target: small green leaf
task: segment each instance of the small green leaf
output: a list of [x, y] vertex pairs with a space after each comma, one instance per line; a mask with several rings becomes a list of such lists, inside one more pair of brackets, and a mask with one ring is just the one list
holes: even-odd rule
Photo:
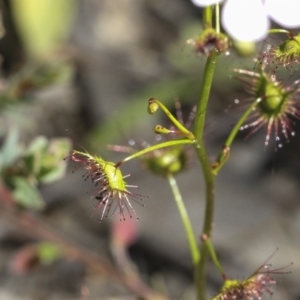
[[67, 164], [64, 159], [69, 153], [71, 149], [71, 143], [70, 139], [66, 138], [57, 138], [49, 141], [48, 146], [41, 159], [41, 170], [37, 177], [38, 180], [43, 183], [47, 183], [52, 182], [61, 178], [62, 178], [65, 173]]
[[44, 137], [42, 136], [38, 136], [31, 142], [26, 151], [24, 158], [24, 160], [28, 173], [36, 175], [40, 173], [41, 169], [41, 162], [43, 153], [44, 153], [48, 143], [48, 140]]
[[66, 163], [64, 162], [62, 163], [60, 162], [57, 167], [53, 167], [53, 168], [46, 170], [48, 171], [44, 173], [46, 174], [39, 174], [39, 176], [37, 178], [38, 181], [42, 183], [48, 183], [53, 182], [60, 179], [64, 176], [66, 169]]
[[36, 187], [32, 186], [28, 181], [27, 179], [20, 177], [13, 177], [15, 178], [11, 178], [14, 187], [13, 194], [15, 199], [17, 203], [26, 208], [38, 210], [41, 210], [45, 205], [41, 195], [40, 194]]
[[37, 253], [39, 260], [42, 264], [49, 264], [62, 257], [62, 253], [59, 247], [56, 245], [52, 243], [46, 242], [40, 242], [38, 245], [37, 249]]
[[26, 151], [27, 154], [33, 154], [37, 152], [43, 151], [46, 147], [48, 143], [48, 141], [46, 137], [42, 136], [38, 136], [32, 141], [31, 142], [28, 147]]
[[40, 136], [33, 140], [29, 146], [24, 157], [24, 161], [27, 169], [27, 173], [34, 175], [37, 181], [43, 183], [49, 183], [62, 178], [65, 173], [66, 168], [67, 164], [63, 159], [66, 157], [71, 149], [71, 143], [70, 139], [66, 138], [59, 138], [48, 140], [44, 137]]
[[11, 129], [5, 139], [4, 143], [0, 151], [0, 171], [1, 173], [2, 169], [14, 163], [20, 156], [23, 150], [23, 148], [19, 143], [19, 134], [17, 129]]

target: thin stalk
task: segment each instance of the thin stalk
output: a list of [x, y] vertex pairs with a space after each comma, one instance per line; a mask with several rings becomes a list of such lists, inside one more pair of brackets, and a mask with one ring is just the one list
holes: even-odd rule
[[256, 106], [261, 100], [261, 98], [257, 98], [249, 107], [243, 114], [239, 120], [235, 125], [229, 135], [224, 145], [223, 146], [222, 150], [218, 156], [216, 161], [213, 165], [213, 174], [216, 176], [220, 170], [224, 165], [229, 157], [230, 153], [230, 147], [236, 136], [240, 128]]
[[189, 139], [193, 141], [195, 138], [192, 132], [191, 132], [182, 124], [176, 119], [163, 103], [161, 103], [158, 99], [152, 98], [150, 98], [149, 101], [148, 112], [151, 114], [155, 113], [157, 109], [152, 110], [151, 107], [152, 104], [158, 105], [154, 108], [160, 107], [168, 117], [171, 121], [178, 129], [181, 133], [182, 133]]
[[290, 35], [290, 31], [283, 29], [272, 29], [268, 30], [268, 33], [285, 33], [289, 35]]
[[[194, 130], [194, 134], [196, 138], [195, 149], [201, 165], [204, 176], [206, 188], [205, 192], [206, 194], [206, 201], [205, 214], [202, 235], [204, 235], [210, 239], [211, 235], [213, 219], [214, 207], [215, 177], [212, 172], [210, 161], [207, 153], [203, 139], [205, 120], [208, 102], [217, 60], [218, 56], [217, 52], [214, 49], [210, 54], [206, 62], [199, 100], [197, 108]], [[205, 300], [206, 291], [205, 276], [206, 262], [208, 258], [209, 250], [204, 241], [201, 248], [201, 259], [197, 268], [196, 275], [198, 298], [200, 300]]]
[[205, 242], [208, 250], [210, 254], [210, 256], [214, 264], [217, 268], [219, 271], [221, 275], [224, 280], [226, 279], [226, 276], [222, 266], [221, 265], [218, 258], [212, 242], [211, 239], [207, 239], [203, 242]]
[[125, 158], [116, 164], [115, 166], [118, 167], [123, 163], [132, 159], [143, 155], [156, 150], [159, 149], [173, 146], [180, 145], [189, 144], [193, 144], [196, 142], [188, 139], [180, 139], [182, 140], [177, 140], [169, 141], [153, 145], [137, 152]]
[[199, 249], [191, 223], [185, 206], [176, 180], [172, 173], [168, 174], [168, 180], [178, 209], [186, 234], [188, 241], [193, 264], [196, 267], [198, 264], [200, 258], [200, 254]]

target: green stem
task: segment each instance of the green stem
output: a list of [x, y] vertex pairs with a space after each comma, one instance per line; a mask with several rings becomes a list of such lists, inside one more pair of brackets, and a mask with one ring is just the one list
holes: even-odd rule
[[219, 3], [215, 5], [215, 28], [217, 33], [220, 33], [220, 8]]
[[168, 180], [173, 193], [174, 198], [178, 208], [185, 230], [188, 241], [193, 264], [196, 267], [198, 263], [200, 258], [200, 254], [199, 250], [195, 236], [189, 217], [185, 206], [179, 189], [176, 180], [174, 176], [170, 173], [169, 175], [168, 173]]
[[207, 27], [211, 28], [212, 26], [212, 6], [208, 6], [204, 9], [203, 14], [203, 24], [204, 22], [203, 26], [204, 28]]
[[[215, 176], [213, 175], [209, 158], [207, 154], [203, 138], [204, 129], [207, 106], [210, 94], [215, 68], [218, 56], [217, 52], [214, 49], [211, 53], [206, 62], [204, 73], [196, 115], [194, 130], [194, 134], [196, 138], [195, 149], [201, 165], [204, 176], [206, 188], [205, 192], [206, 194], [206, 201], [205, 214], [202, 235], [204, 235], [210, 240], [213, 220], [214, 206], [215, 180]], [[201, 247], [201, 259], [196, 274], [198, 298], [200, 300], [205, 300], [206, 291], [205, 276], [206, 262], [208, 258], [209, 250], [204, 242]]]
[[[214, 208], [215, 178], [212, 173], [209, 160], [205, 149], [203, 146], [196, 150], [197, 154], [201, 164], [206, 186], [205, 190], [206, 198], [204, 218], [204, 222], [202, 231], [202, 235], [204, 234], [210, 238], [211, 234], [213, 219]], [[203, 243], [201, 247], [201, 259], [198, 267], [197, 274], [197, 280], [198, 300], [205, 300], [206, 291], [205, 276], [206, 262], [208, 258], [209, 250], [206, 246], [206, 243]]]
[[251, 113], [256, 106], [261, 100], [261, 98], [257, 98], [249, 107], [243, 114], [239, 120], [235, 125], [229, 135], [216, 161], [213, 165], [213, 174], [216, 176], [220, 170], [224, 165], [229, 157], [230, 153], [230, 147], [240, 129], [240, 128], [247, 118]]
[[195, 138], [192, 132], [191, 132], [182, 124], [176, 119], [163, 103], [161, 103], [158, 99], [154, 98], [150, 98], [149, 101], [148, 113], [152, 114], [156, 112], [156, 110], [153, 111], [150, 109], [152, 104], [154, 103], [160, 107], [169, 118], [174, 125], [183, 133], [184, 133], [187, 138], [193, 141]]
[[268, 33], [285, 33], [289, 35], [290, 33], [290, 31], [283, 29], [272, 29], [268, 30]]
[[203, 242], [205, 242], [211, 257], [214, 264], [218, 269], [220, 273], [221, 274], [223, 279], [226, 278], [225, 272], [224, 271], [219, 261], [215, 250], [212, 242], [210, 238]]
[[119, 162], [115, 165], [116, 168], [120, 166], [123, 163], [132, 159], [143, 155], [156, 150], [163, 148], [180, 145], [189, 144], [194, 144], [195, 142], [188, 139], [183, 139], [179, 140], [174, 140], [161, 143], [148, 147], [133, 154], [125, 158]]
[[197, 108], [195, 119], [194, 134], [196, 137], [196, 143], [202, 141], [203, 137], [205, 121], [207, 105], [209, 99], [211, 87], [218, 55], [217, 51], [213, 50], [210, 54], [208, 58], [205, 66], [203, 79], [200, 92], [200, 96]]

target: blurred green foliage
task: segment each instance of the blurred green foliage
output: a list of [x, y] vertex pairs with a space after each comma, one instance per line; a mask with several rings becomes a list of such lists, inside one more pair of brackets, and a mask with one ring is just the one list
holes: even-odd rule
[[[29, 0], [24, 1], [10, 0], [10, 5], [13, 21], [26, 53], [24, 61], [12, 62], [12, 72], [5, 77], [1, 71], [0, 86], [0, 117], [9, 111], [19, 120], [17, 107], [22, 103], [29, 106], [34, 104], [34, 92], [50, 85], [65, 83], [72, 79], [73, 67], [66, 59], [67, 57], [64, 52], [57, 52], [66, 40], [77, 5], [77, 0], [47, 0], [43, 1]], [[63, 159], [67, 156], [71, 148], [71, 141], [67, 138], [58, 138], [48, 139], [43, 136], [37, 136], [26, 146], [21, 142], [20, 133], [15, 125], [13, 117], [8, 126], [8, 132], [2, 132], [2, 143], [0, 143], [0, 184], [4, 185], [12, 194], [14, 200], [20, 207], [30, 209], [41, 209], [46, 205], [39, 191], [39, 184], [47, 184], [60, 179], [64, 176], [66, 169], [66, 163]], [[10, 36], [10, 27], [6, 29], [0, 11], [0, 38], [6, 34]], [[8, 45], [13, 51], [14, 45]], [[22, 131], [22, 136], [27, 133]], [[6, 56], [0, 58], [5, 60]], [[6, 19], [10, 17], [7, 14]]]
[[66, 167], [66, 162], [62, 159], [67, 156], [71, 148], [71, 141], [67, 138], [58, 138], [50, 139], [40, 136], [37, 137], [26, 147], [19, 142], [19, 133], [15, 130], [11, 130], [8, 134], [0, 150], [0, 173], [2, 180], [11, 191], [16, 202], [22, 207], [32, 209], [42, 209], [44, 206], [44, 202], [38, 190], [39, 183], [49, 183], [62, 178], [65, 173]]
[[0, 13], [0, 38], [2, 38], [5, 34], [5, 29], [3, 23], [3, 17], [1, 11]]
[[11, 0], [12, 9], [14, 18], [16, 24], [24, 46], [29, 56], [33, 58], [43, 58], [53, 53], [64, 39], [65, 40], [70, 29], [71, 22], [73, 18], [77, 2], [76, 0], [45, 0], [41, 1], [31, 0], [22, 1], [18, 0]]
[[22, 67], [19, 71], [7, 78], [2, 78], [0, 88], [0, 109], [7, 105], [14, 104], [19, 102], [23, 102], [30, 99], [29, 93], [36, 90], [47, 86], [56, 84], [60, 83], [61, 84], [69, 81], [73, 74], [73, 68], [70, 64], [57, 60], [37, 64], [29, 63]]

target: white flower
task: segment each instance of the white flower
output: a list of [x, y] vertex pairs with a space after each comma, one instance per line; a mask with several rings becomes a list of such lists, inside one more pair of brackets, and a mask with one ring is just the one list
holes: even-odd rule
[[300, 26], [300, 14], [299, 7], [300, 3], [299, 0], [265, 0], [265, 4], [266, 10], [268, 14], [275, 22], [284, 27], [289, 28], [295, 28]]
[[229, 0], [224, 4], [221, 18], [223, 27], [230, 35], [233, 39], [241, 41], [255, 41], [260, 40], [266, 37], [270, 24], [269, 20], [266, 14], [261, 0]]
[[[300, 15], [299, 10], [300, 0], [226, 0], [223, 6], [221, 18], [222, 24], [225, 29], [232, 38], [236, 40], [248, 42], [261, 40], [266, 36], [270, 27], [270, 18], [283, 27], [290, 28], [300, 27]], [[219, 3], [225, 1], [219, 0], [191, 0], [195, 5], [203, 7]]]
[[216, 4], [221, 2], [224, 0], [191, 0], [193, 4], [197, 6], [204, 7]]

